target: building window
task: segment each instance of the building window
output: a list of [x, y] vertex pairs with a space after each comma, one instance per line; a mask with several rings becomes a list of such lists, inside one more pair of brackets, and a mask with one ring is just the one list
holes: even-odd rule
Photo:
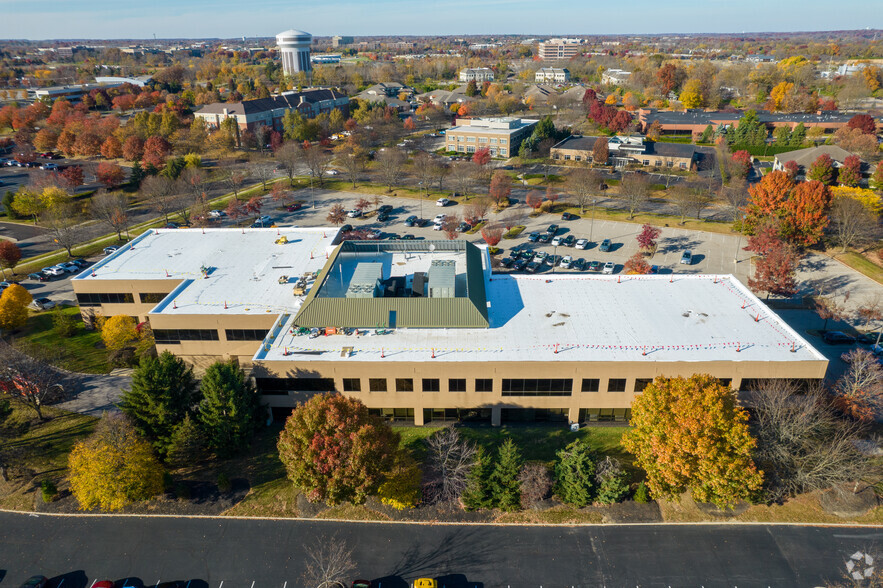
[[183, 341], [219, 341], [218, 330], [180, 329], [155, 329], [153, 332], [156, 344], [177, 344]]
[[[564, 155], [564, 159], [565, 161], [569, 161], [571, 159], [570, 155]], [[556, 154], [556, 158], [557, 160], [557, 156]]]
[[686, 169], [687, 166], [685, 162], [684, 164], [683, 162], [679, 164], [680, 169]]
[[479, 137], [478, 140], [479, 143], [487, 143], [488, 141], [487, 137]]
[[77, 293], [76, 295], [79, 307], [90, 307], [99, 306], [102, 304], [111, 304], [134, 303], [134, 297], [132, 293]]
[[499, 152], [501, 156], [506, 156], [507, 154], [507, 150], [505, 149], [500, 149]]
[[395, 382], [396, 386], [396, 392], [413, 392], [414, 390], [413, 379], [407, 378], [396, 378]]
[[260, 329], [226, 329], [225, 332], [226, 339], [229, 341], [262, 341], [266, 336], [268, 331]]
[[140, 293], [139, 296], [141, 303], [150, 303], [155, 304], [160, 302], [170, 293]]
[[731, 388], [732, 384], [732, 378], [719, 378], [718, 380], [721, 385], [727, 387], [727, 388]]
[[656, 166], [660, 166], [662, 162], [660, 160], [656, 160], [654, 165]]
[[493, 392], [493, 379], [475, 379], [475, 392]]
[[414, 408], [369, 408], [368, 411], [370, 415], [376, 416], [388, 421], [413, 421], [414, 417]]
[[502, 379], [502, 396], [571, 396], [573, 384], [573, 379]]
[[384, 378], [369, 378], [369, 390], [372, 392], [387, 392], [387, 380]]
[[598, 392], [599, 388], [600, 380], [596, 378], [592, 379], [584, 378], [582, 381], [581, 392]]
[[467, 137], [466, 140], [468, 142], [472, 142], [472, 143], [476, 142], [476, 138], [474, 137]]
[[422, 381], [422, 392], [440, 392], [440, 380], [436, 378], [435, 379], [424, 378]]
[[626, 386], [626, 379], [609, 379], [608, 384], [608, 392], [625, 392]]
[[449, 379], [449, 383], [448, 386], [449, 392], [466, 392], [466, 379]]
[[492, 144], [496, 144], [498, 143], [498, 139], [496, 138], [490, 138], [490, 143]]
[[468, 145], [470, 146], [467, 146], [466, 151], [468, 153], [473, 153], [476, 151], [476, 147], [472, 145]]
[[361, 392], [361, 380], [358, 378], [342, 378], [343, 392]]
[[652, 383], [652, 379], [648, 378], [638, 378], [635, 380], [634, 391], [637, 393], [643, 392], [646, 387], [651, 383]]
[[645, 159], [641, 161], [644, 166], [648, 166], [649, 165], [649, 161], [648, 159]]
[[499, 140], [501, 145], [507, 144], [507, 139], [503, 138], [499, 138], [501, 139]]

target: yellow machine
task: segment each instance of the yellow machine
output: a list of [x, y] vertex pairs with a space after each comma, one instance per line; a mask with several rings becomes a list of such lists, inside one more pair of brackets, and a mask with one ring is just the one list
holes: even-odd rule
[[414, 581], [414, 588], [438, 588], [437, 581], [431, 578], [420, 578]]
[[289, 243], [287, 237], [283, 235], [284, 236], [281, 236], [275, 240], [275, 244], [285, 244]]

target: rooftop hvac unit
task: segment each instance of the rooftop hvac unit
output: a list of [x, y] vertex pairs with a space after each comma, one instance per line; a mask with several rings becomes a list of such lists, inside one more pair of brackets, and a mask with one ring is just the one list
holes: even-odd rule
[[352, 279], [351, 279], [345, 294], [345, 298], [373, 298], [380, 294], [382, 275], [382, 263], [378, 262], [363, 262], [356, 265]]
[[455, 283], [456, 279], [455, 268], [455, 262], [452, 260], [433, 260], [430, 266], [429, 275], [429, 298], [451, 298], [455, 297]]

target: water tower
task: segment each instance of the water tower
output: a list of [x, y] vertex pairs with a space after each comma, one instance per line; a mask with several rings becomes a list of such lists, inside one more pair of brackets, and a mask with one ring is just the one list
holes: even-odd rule
[[303, 72], [308, 75], [311, 71], [310, 50], [313, 36], [309, 33], [291, 29], [276, 35], [277, 45], [280, 51], [283, 66], [284, 74], [288, 76], [292, 76], [299, 72]]

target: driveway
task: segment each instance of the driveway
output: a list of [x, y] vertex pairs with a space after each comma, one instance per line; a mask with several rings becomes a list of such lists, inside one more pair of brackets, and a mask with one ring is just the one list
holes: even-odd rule
[[106, 375], [74, 374], [71, 382], [65, 385], [69, 389], [75, 389], [76, 393], [73, 398], [56, 406], [68, 411], [95, 416], [99, 416], [104, 412], [117, 412], [119, 409], [118, 405], [121, 399], [123, 390], [131, 387], [133, 369], [117, 369]]

